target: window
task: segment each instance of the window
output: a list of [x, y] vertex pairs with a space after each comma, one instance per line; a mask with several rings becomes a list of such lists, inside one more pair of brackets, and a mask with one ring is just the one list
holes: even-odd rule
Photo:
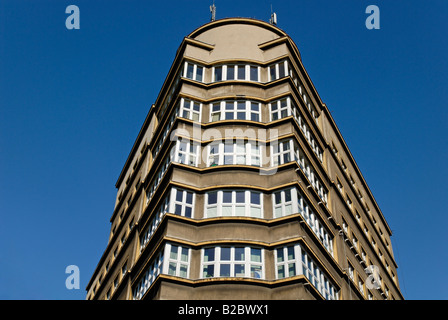
[[206, 193], [205, 213], [207, 218], [219, 216], [239, 216], [256, 217], [260, 218], [263, 216], [262, 193], [250, 190], [222, 190], [218, 191], [214, 191]]
[[185, 247], [179, 246], [172, 244], [166, 244], [166, 248], [165, 248], [167, 259], [168, 264], [166, 273], [169, 275], [177, 276], [181, 277], [188, 278], [189, 262], [190, 249]]
[[287, 117], [293, 115], [294, 119], [300, 128], [308, 143], [313, 151], [317, 156], [322, 163], [323, 152], [310, 128], [303, 119], [301, 112], [295, 104], [293, 99], [289, 96], [276, 101], [269, 104], [270, 110], [270, 117], [271, 121], [273, 121]]
[[275, 259], [275, 271], [276, 279], [281, 279], [303, 274], [322, 295], [327, 300], [338, 300], [338, 293], [336, 289], [325, 274], [320, 269], [315, 263], [309, 254], [298, 244], [294, 244], [283, 247], [279, 247], [274, 251]]
[[165, 214], [169, 212], [177, 215], [184, 216], [190, 218], [194, 217], [194, 211], [195, 193], [185, 190], [178, 189], [173, 187], [161, 202], [161, 203], [156, 210], [153, 217], [146, 228], [142, 234], [140, 238], [140, 252], [144, 249], [157, 229]]
[[329, 253], [333, 256], [333, 243], [331, 235], [317, 214], [316, 215], [296, 187], [275, 191], [272, 195], [274, 218], [280, 217], [296, 213], [300, 213], [307, 224], [315, 234]]
[[133, 296], [134, 294], [134, 300], [140, 300], [147, 291], [160, 273], [162, 273], [163, 261], [164, 258], [163, 253], [163, 249], [156, 257], [150, 264], [148, 268], [134, 289]]
[[188, 119], [195, 121], [200, 121], [201, 105], [200, 103], [195, 101], [183, 98], [181, 98], [179, 112], [179, 116]]
[[292, 214], [293, 212], [297, 212], [299, 211], [293, 209], [293, 203], [292, 199], [293, 195], [292, 196], [294, 190], [296, 189], [287, 189], [281, 191], [275, 192], [273, 193], [274, 213], [274, 218], [276, 218]]
[[365, 295], [364, 283], [360, 277], [358, 277], [358, 287], [360, 291], [363, 294], [361, 295]]
[[150, 263], [148, 267], [133, 289], [133, 296], [134, 300], [138, 300], [142, 298], [157, 278], [159, 274], [166, 274], [174, 276], [188, 278], [189, 274], [190, 249], [185, 247], [170, 243], [166, 243], [165, 245]]
[[348, 262], [348, 272], [349, 276], [352, 281], [355, 281], [354, 270], [354, 268], [350, 262]]
[[288, 62], [289, 61], [285, 60], [278, 63], [269, 66], [269, 81], [273, 81], [284, 77], [288, 75]]
[[293, 140], [283, 140], [285, 141], [281, 141], [276, 145], [272, 145], [273, 161], [273, 165], [276, 166], [284, 164], [292, 161]]
[[270, 107], [271, 121], [273, 121], [284, 118], [290, 115], [290, 110], [288, 102], [289, 102], [289, 98], [284, 98], [277, 101], [273, 102], [269, 104]]
[[224, 101], [212, 103], [210, 107], [211, 111], [210, 121], [229, 120], [248, 120], [255, 121], [259, 122], [261, 118], [261, 107], [260, 103], [252, 101], [246, 100], [237, 100], [235, 101]]
[[198, 158], [200, 148], [199, 144], [194, 143], [191, 141], [185, 141], [185, 139], [180, 138], [177, 142], [175, 148], [175, 152], [173, 161], [182, 164], [186, 164], [192, 166], [197, 166], [198, 164], [199, 156]]
[[221, 247], [204, 248], [202, 251], [202, 267], [201, 278], [219, 277], [241, 277], [261, 279], [264, 279], [263, 256], [263, 249], [251, 247], [227, 246], [223, 246]]
[[213, 82], [217, 82], [229, 80], [233, 80], [254, 81], [259, 82], [259, 67], [254, 65], [238, 64], [231, 64], [227, 65], [222, 65], [213, 67]]
[[229, 143], [227, 140], [225, 143], [213, 143], [208, 146], [208, 166], [225, 165], [243, 165], [260, 166], [260, 160], [261, 154], [260, 147], [256, 141], [250, 141], [236, 140]]
[[172, 190], [172, 198], [171, 196], [173, 210], [169, 210], [177, 215], [184, 216], [190, 218], [193, 216], [193, 206], [195, 194], [192, 192], [184, 190], [180, 190], [174, 187]]
[[299, 265], [296, 263], [296, 257], [297, 255], [295, 251], [299, 247], [291, 246], [287, 247], [279, 248], [276, 251], [276, 279], [280, 279], [297, 275], [300, 271], [296, 270]]
[[186, 78], [198, 81], [203, 82], [203, 74], [204, 68], [201, 66], [194, 64], [190, 62], [185, 62], [184, 71], [184, 77], [186, 77]]

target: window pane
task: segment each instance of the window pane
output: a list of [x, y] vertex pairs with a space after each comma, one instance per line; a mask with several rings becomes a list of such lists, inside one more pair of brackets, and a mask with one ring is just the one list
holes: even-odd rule
[[182, 277], [187, 277], [187, 268], [188, 266], [184, 264], [182, 264], [180, 265], [179, 276]]
[[271, 66], [270, 67], [270, 74], [271, 80], [275, 80], [276, 78], [276, 76], [275, 65]]
[[243, 264], [235, 264], [235, 277], [244, 277], [245, 275], [245, 265]]
[[236, 191], [236, 203], [244, 203], [245, 201], [245, 191]]
[[229, 156], [224, 156], [224, 164], [233, 164], [233, 155]]
[[291, 189], [287, 189], [289, 190], [285, 190], [285, 202], [287, 202], [291, 201]]
[[213, 277], [214, 275], [214, 265], [206, 265], [208, 266], [204, 266], [203, 271], [203, 275], [205, 278], [209, 277]]
[[279, 64], [279, 78], [281, 78], [285, 76], [285, 69], [284, 64], [285, 66], [285, 62], [283, 62]]
[[196, 80], [198, 81], [202, 81], [203, 69], [203, 67], [199, 66], [197, 66]]
[[172, 245], [171, 247], [170, 258], [173, 259], [177, 259], [178, 246], [176, 246]]
[[231, 203], [232, 201], [232, 191], [223, 191], [223, 203]]
[[190, 79], [193, 79], [193, 71], [194, 65], [189, 63], [187, 65], [187, 73], [186, 77]]
[[222, 216], [232, 216], [232, 206], [222, 206]]
[[191, 215], [192, 211], [192, 208], [188, 207], [185, 207], [185, 217], [191, 218], [192, 214]]
[[229, 65], [228, 67], [227, 65], [227, 80], [234, 80], [234, 67], [233, 65]]
[[261, 209], [259, 208], [252, 208], [250, 209], [251, 215], [250, 213], [251, 217], [261, 217]]
[[294, 251], [294, 247], [290, 246], [292, 247], [288, 247], [287, 249], [288, 253], [288, 260], [293, 260], [295, 257]]
[[169, 263], [169, 267], [168, 274], [171, 275], [175, 275], [176, 273], [176, 263], [171, 262]]
[[183, 192], [178, 190], [176, 194], [176, 201], [181, 202], [182, 202], [183, 194]]
[[193, 197], [193, 193], [189, 192], [186, 192], [187, 196], [186, 197], [186, 203], [191, 204], [193, 203], [192, 199]]
[[275, 195], [275, 204], [280, 204], [281, 202], [281, 192], [277, 192], [273, 195]]
[[222, 67], [215, 67], [215, 81], [222, 81]]
[[231, 259], [231, 248], [229, 247], [222, 247], [221, 250], [221, 261], [230, 261]]
[[251, 261], [256, 262], [261, 262], [261, 249], [253, 248], [251, 248]]
[[208, 193], [208, 204], [216, 204], [217, 202], [217, 192], [212, 192]]
[[215, 207], [213, 208], [207, 208], [207, 217], [216, 217], [217, 215], [217, 208]]
[[220, 267], [220, 276], [226, 277], [230, 277], [230, 264], [221, 264]]
[[284, 265], [281, 265], [277, 267], [278, 277], [280, 279], [285, 278], [285, 272], [284, 268], [285, 269]]
[[175, 206], [175, 212], [173, 212], [177, 215], [181, 215], [182, 207], [181, 205], [177, 204]]
[[204, 262], [214, 261], [215, 259], [215, 249], [213, 248], [207, 248], [205, 249], [204, 250]]
[[235, 256], [234, 260], [238, 261], [242, 261], [246, 258], [243, 257], [245, 257], [244, 252], [245, 249], [240, 247], [236, 247], [234, 250], [235, 252]]
[[262, 267], [257, 265], [251, 265], [251, 276], [252, 278], [261, 279], [262, 277]]
[[236, 206], [235, 209], [235, 216], [245, 216], [245, 206]]
[[225, 120], [233, 120], [234, 118], [234, 113], [232, 112], [226, 112], [225, 115]]
[[238, 68], [238, 79], [241, 80], [245, 80], [245, 66], [243, 65], [239, 65]]
[[250, 192], [250, 194], [251, 198], [250, 203], [255, 204], [260, 204], [260, 193], [258, 192]]
[[182, 248], [181, 253], [181, 261], [188, 262], [188, 248]]
[[254, 66], [251, 66], [250, 69], [250, 80], [253, 81], [258, 81], [258, 67]]
[[289, 264], [288, 265], [288, 276], [294, 276], [296, 275], [295, 268], [295, 263], [291, 263]]
[[277, 249], [277, 262], [282, 262], [284, 261], [284, 257], [283, 248], [279, 249]]

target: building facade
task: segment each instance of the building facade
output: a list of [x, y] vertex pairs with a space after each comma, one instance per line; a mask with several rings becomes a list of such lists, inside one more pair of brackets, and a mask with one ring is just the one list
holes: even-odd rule
[[399, 286], [391, 242], [391, 231], [325, 104], [321, 100], [302, 63], [299, 51], [290, 37], [275, 25], [254, 19], [232, 18], [213, 21], [200, 27], [184, 38], [156, 101], [150, 109], [116, 184], [118, 190], [115, 207], [111, 219], [111, 231], [108, 244], [87, 286], [87, 299], [335, 299], [403, 299]]

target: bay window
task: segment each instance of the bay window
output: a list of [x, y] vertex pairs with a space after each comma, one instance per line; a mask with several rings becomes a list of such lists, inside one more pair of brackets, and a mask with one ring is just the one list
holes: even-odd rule
[[230, 101], [224, 101], [212, 103], [210, 106], [211, 111], [210, 120], [211, 122], [215, 121], [224, 120], [248, 120], [255, 121], [259, 122], [261, 118], [261, 107], [260, 103], [254, 101], [244, 100], [238, 100], [234, 101], [232, 100]]
[[221, 216], [241, 216], [262, 218], [263, 214], [263, 204], [262, 193], [251, 190], [221, 190], [217, 191], [206, 192], [205, 213], [206, 218]]
[[263, 250], [259, 248], [241, 246], [220, 246], [218, 247], [203, 248], [202, 253], [202, 257], [201, 278], [220, 277], [242, 277], [249, 278], [264, 279], [263, 256]]

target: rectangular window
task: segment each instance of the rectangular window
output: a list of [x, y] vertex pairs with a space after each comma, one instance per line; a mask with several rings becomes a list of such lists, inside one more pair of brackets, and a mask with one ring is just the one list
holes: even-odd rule
[[222, 247], [203, 248], [202, 253], [202, 278], [217, 277], [242, 277], [260, 279], [264, 279], [263, 256], [263, 250], [259, 248], [245, 247], [222, 246]]
[[219, 165], [241, 165], [260, 166], [261, 151], [260, 147], [256, 141], [252, 141], [246, 142], [241, 140], [237, 140], [232, 142], [218, 143], [215, 142], [208, 145], [208, 167]]
[[275, 273], [276, 279], [281, 279], [303, 274], [322, 295], [327, 300], [338, 300], [338, 293], [336, 289], [329, 279], [315, 262], [307, 252], [303, 250], [299, 244], [294, 244], [278, 248], [274, 251], [275, 265]]
[[165, 249], [165, 255], [167, 258], [167, 266], [164, 272], [169, 275], [181, 277], [188, 278], [190, 249], [189, 248], [167, 243]]
[[200, 121], [201, 109], [201, 104], [198, 102], [191, 100], [183, 98], [181, 98], [179, 113], [180, 117], [181, 117], [195, 121]]
[[270, 107], [271, 121], [273, 121], [284, 118], [291, 115], [290, 102], [290, 98], [288, 97], [289, 98], [284, 98], [276, 101], [269, 104]]
[[252, 101], [244, 100], [238, 100], [234, 101], [225, 101], [212, 103], [210, 106], [210, 121], [229, 120], [250, 120], [259, 122], [261, 118], [260, 115], [261, 115], [260, 110], [261, 110], [260, 103]]
[[271, 145], [272, 161], [273, 166], [276, 166], [284, 164], [293, 161], [293, 151], [292, 153], [293, 147], [293, 141], [291, 140], [282, 140], [284, 141], [279, 141], [277, 144]]
[[185, 62], [184, 71], [184, 77], [186, 77], [186, 78], [198, 81], [203, 82], [203, 67], [192, 63], [190, 62]]
[[222, 190], [218, 191], [214, 191], [206, 193], [205, 213], [207, 218], [219, 216], [243, 216], [261, 218], [263, 215], [263, 208], [262, 193], [250, 190]]
[[288, 75], [288, 64], [287, 60], [285, 60], [278, 63], [269, 66], [269, 81], [273, 81], [284, 77]]
[[218, 67], [214, 67], [214, 82], [218, 82], [223, 80], [222, 75], [223, 70], [222, 66], [216, 66]]
[[171, 207], [170, 212], [174, 213], [174, 214], [190, 218], [194, 217], [193, 216], [194, 201], [195, 195], [192, 191], [182, 190], [176, 188], [172, 188], [171, 195]]
[[185, 139], [180, 138], [177, 142], [175, 148], [175, 153], [173, 161], [182, 164], [193, 166], [197, 166], [199, 158], [200, 148], [199, 144], [189, 141], [184, 141]]

